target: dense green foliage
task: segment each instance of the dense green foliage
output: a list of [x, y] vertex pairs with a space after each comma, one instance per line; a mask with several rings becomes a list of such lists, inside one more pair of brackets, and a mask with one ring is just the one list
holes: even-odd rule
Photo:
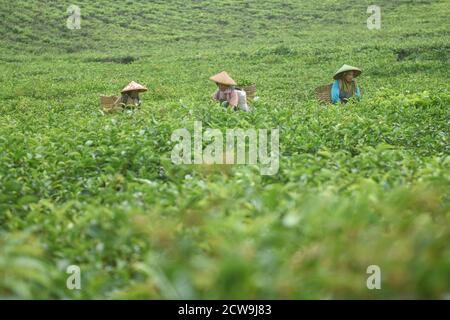
[[[68, 1], [0, 1], [0, 298], [448, 298], [450, 294], [450, 178], [449, 131], [450, 9], [447, 1], [377, 0], [382, 10], [382, 29], [369, 31], [366, 26], [368, 0], [274, 1], [77, 1], [82, 13], [81, 30], [66, 29]], [[276, 176], [261, 176], [257, 166], [174, 166], [170, 160], [172, 131], [179, 128], [191, 128], [197, 119], [210, 128], [280, 128], [280, 170]], [[209, 100], [215, 86], [207, 80], [210, 75], [225, 69], [238, 81], [257, 83], [260, 100], [253, 104], [254, 113], [229, 112]], [[359, 81], [363, 91], [363, 100], [343, 106], [324, 106], [313, 100], [313, 87], [331, 82], [331, 75], [345, 62], [365, 70]], [[132, 79], [150, 87], [143, 96], [143, 108], [135, 113], [102, 114], [98, 104], [99, 94], [115, 94]], [[82, 271], [82, 289], [73, 291], [66, 289], [66, 266], [78, 264]], [[366, 267], [378, 264], [382, 270], [382, 291], [366, 289]]]

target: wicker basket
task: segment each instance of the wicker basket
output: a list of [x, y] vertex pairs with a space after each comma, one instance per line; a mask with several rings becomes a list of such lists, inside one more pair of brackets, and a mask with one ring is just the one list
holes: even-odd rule
[[327, 85], [320, 86], [315, 89], [315, 93], [317, 100], [319, 100], [321, 102], [330, 104], [332, 103], [331, 98], [331, 84]]
[[250, 99], [254, 98], [256, 94], [256, 84], [252, 84], [252, 85], [240, 87], [246, 92], [247, 95], [247, 98]]
[[115, 103], [119, 97], [117, 96], [100, 96], [100, 104], [104, 112], [111, 112], [115, 110], [118, 107]]

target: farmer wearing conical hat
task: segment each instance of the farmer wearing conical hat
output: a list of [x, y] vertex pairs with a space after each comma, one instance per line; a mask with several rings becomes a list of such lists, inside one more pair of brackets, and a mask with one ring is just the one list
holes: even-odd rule
[[359, 76], [362, 72], [359, 68], [353, 67], [345, 64], [335, 73], [334, 77], [334, 81], [331, 88], [331, 101], [335, 104], [341, 102], [346, 103], [351, 97], [355, 96], [359, 98], [361, 97], [361, 94], [355, 78]]
[[251, 110], [247, 104], [247, 99], [245, 91], [239, 90], [235, 88], [236, 82], [230, 77], [226, 71], [224, 71], [209, 78], [211, 81], [215, 82], [218, 87], [217, 91], [213, 95], [213, 99], [220, 102], [223, 106], [232, 108], [236, 110], [240, 109], [247, 112]]
[[142, 92], [146, 92], [148, 89], [144, 86], [140, 84], [133, 81], [132, 81], [121, 91], [121, 95], [116, 102], [116, 104], [120, 104], [124, 106], [131, 104], [135, 105], [137, 107], [141, 105], [141, 101], [139, 97], [139, 93]]

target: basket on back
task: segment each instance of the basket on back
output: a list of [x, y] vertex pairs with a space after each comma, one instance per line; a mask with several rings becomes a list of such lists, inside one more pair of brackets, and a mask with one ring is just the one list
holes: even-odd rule
[[256, 95], [256, 84], [251, 84], [253, 85], [243, 86], [236, 87], [237, 91], [238, 90], [244, 91], [246, 93], [247, 99], [252, 100]]
[[242, 90], [246, 91], [247, 97], [251, 99], [255, 97], [256, 93], [256, 84], [252, 84], [252, 85], [242, 87]]
[[330, 104], [332, 103], [331, 98], [331, 84], [326, 85], [320, 86], [315, 89], [315, 93], [317, 100], [319, 100], [321, 102]]
[[119, 97], [117, 96], [100, 96], [100, 104], [104, 112], [111, 112], [115, 110], [119, 106], [115, 104]]

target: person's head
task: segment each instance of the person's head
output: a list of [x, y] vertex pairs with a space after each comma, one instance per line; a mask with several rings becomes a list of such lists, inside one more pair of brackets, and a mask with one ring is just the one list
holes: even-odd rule
[[131, 91], [130, 93], [130, 97], [135, 98], [137, 98], [139, 95], [138, 91]]
[[354, 77], [354, 71], [348, 71], [343, 74], [342, 79], [346, 81], [347, 82], [349, 82], [353, 81]]
[[223, 84], [219, 83], [217, 83], [217, 85], [220, 91], [225, 91], [229, 88], [231, 87], [228, 85]]

